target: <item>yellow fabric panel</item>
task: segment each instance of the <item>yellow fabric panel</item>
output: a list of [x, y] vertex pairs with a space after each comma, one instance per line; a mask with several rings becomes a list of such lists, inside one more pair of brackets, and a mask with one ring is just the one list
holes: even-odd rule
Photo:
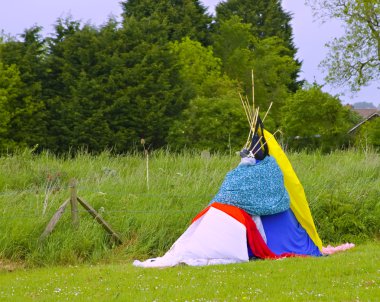
[[317, 232], [310, 210], [302, 184], [301, 184], [286, 155], [271, 133], [265, 130], [264, 131], [264, 135], [268, 145], [269, 150], [269, 154], [275, 158], [284, 176], [284, 182], [290, 198], [290, 206], [298, 221], [306, 231], [312, 240], [321, 251], [322, 247], [322, 242]]

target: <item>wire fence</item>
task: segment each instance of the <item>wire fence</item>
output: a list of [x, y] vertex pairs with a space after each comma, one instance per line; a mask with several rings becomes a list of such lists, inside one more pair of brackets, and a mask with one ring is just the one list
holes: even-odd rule
[[[105, 212], [98, 213], [104, 215], [105, 213], [110, 214], [116, 214], [118, 213], [134, 215], [153, 215], [160, 216], [164, 214], [183, 214], [188, 213], [190, 214], [195, 212], [192, 210], [187, 209], [187, 210], [183, 209], [185, 210], [159, 210], [155, 211], [131, 210], [108, 210]], [[48, 215], [49, 214], [43, 215], [39, 212], [40, 213], [32, 213], [32, 210], [29, 215], [29, 213], [12, 215], [6, 215], [10, 213], [0, 213], [0, 219], [5, 219], [9, 220], [14, 219], [19, 219], [23, 218], [34, 219], [40, 218], [49, 219], [52, 217]], [[92, 211], [84, 210], [80, 210], [76, 211], [80, 214], [83, 213], [89, 213]]]
[[[8, 220], [13, 219], [48, 219], [50, 214], [47, 211], [44, 215], [41, 210], [46, 194], [50, 194], [50, 193], [41, 188], [27, 188], [29, 189], [10, 190], [0, 191], [0, 198], [19, 196], [24, 196], [30, 194], [38, 195], [41, 199], [41, 204], [36, 206], [36, 203], [32, 206], [31, 204], [24, 206], [22, 213], [14, 213], [14, 207], [10, 206], [2, 210], [0, 205], [0, 219], [4, 219]], [[104, 195], [130, 197], [131, 195], [135, 198], [158, 200], [169, 200], [168, 203], [185, 201], [202, 200], [211, 200], [214, 195], [212, 194], [184, 194], [162, 193], [140, 192], [132, 192], [128, 193], [120, 192], [109, 192], [105, 193], [94, 190], [88, 186], [77, 186], [84, 195], [95, 195], [100, 193]], [[106, 208], [102, 205], [96, 210], [102, 215], [112, 215], [116, 214], [135, 215], [153, 215], [178, 214], [189, 214], [194, 213], [194, 210], [188, 209], [166, 209], [162, 208], [151, 210], [117, 209]], [[60, 191], [69, 193], [70, 185], [64, 187], [60, 187]], [[53, 199], [49, 200], [49, 211], [53, 210], [54, 211], [59, 208], [54, 209], [52, 205]], [[77, 209], [78, 214], [85, 213], [89, 213], [90, 211], [83, 209]], [[57, 204], [56, 199], [53, 203]]]
[[[125, 194], [121, 192], [117, 193], [113, 192], [104, 192], [81, 188], [81, 192], [88, 194], [112, 195], [131, 195], [139, 197], [149, 197], [158, 198], [156, 197], [165, 198], [169, 197], [174, 198], [184, 198], [189, 199], [213, 197], [215, 195], [209, 194], [180, 194], [160, 193], [138, 192], [129, 192], [125, 193]], [[29, 189], [27, 190], [22, 190], [0, 191], [0, 197], [5, 196], [10, 196], [28, 194], [45, 195], [44, 192], [37, 192], [33, 189]]]

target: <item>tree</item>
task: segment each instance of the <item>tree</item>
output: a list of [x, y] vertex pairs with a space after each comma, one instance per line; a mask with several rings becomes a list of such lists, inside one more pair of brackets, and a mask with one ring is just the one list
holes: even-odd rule
[[290, 91], [289, 87], [293, 81], [292, 75], [297, 71], [298, 67], [296, 63], [292, 58], [290, 50], [284, 46], [284, 42], [279, 37], [271, 37], [260, 39], [253, 36], [250, 29], [252, 25], [243, 23], [239, 17], [235, 16], [228, 20], [220, 22], [218, 32], [213, 35], [215, 54], [222, 59], [222, 63], [223, 69], [230, 78], [239, 82], [244, 94], [251, 96], [251, 71], [254, 70], [255, 80], [255, 98], [256, 106], [260, 107], [260, 112], [267, 110], [271, 102], [273, 102], [273, 106], [269, 116], [276, 122], [272, 123], [273, 128], [279, 127], [279, 115], [282, 106]]
[[368, 121], [362, 125], [359, 129], [358, 133], [355, 134], [355, 145], [362, 148], [368, 148], [368, 146], [372, 146], [378, 150], [380, 150], [380, 118], [376, 118], [373, 120]]
[[19, 90], [16, 97], [9, 104], [9, 111], [12, 116], [7, 134], [10, 139], [20, 145], [33, 146], [37, 144], [43, 145], [46, 134], [46, 122], [45, 107], [42, 98], [43, 89], [42, 86], [45, 69], [46, 48], [45, 41], [41, 35], [41, 27], [36, 26], [25, 30], [21, 37], [21, 41], [11, 38], [7, 39], [0, 44], [0, 61], [4, 64], [3, 69], [13, 68], [17, 71], [19, 79], [17, 86]]
[[226, 20], [219, 20], [218, 29], [212, 36], [215, 53], [221, 60], [224, 72], [232, 78], [237, 80], [241, 83], [244, 83], [248, 80], [250, 80], [250, 71], [253, 67], [253, 59], [252, 44], [255, 39], [251, 32], [251, 24], [242, 23], [241, 17], [234, 16], [230, 19]]
[[199, 41], [205, 44], [209, 44], [208, 31], [209, 26], [212, 20], [211, 16], [207, 12], [206, 8], [201, 4], [199, 0], [128, 0], [123, 2], [122, 1], [124, 21], [126, 23], [130, 22], [131, 18], [136, 20], [140, 23], [145, 25], [146, 35], [155, 39], [159, 39], [173, 41], [178, 41], [185, 37], [189, 37], [193, 40]]
[[111, 147], [118, 152], [130, 151], [142, 137], [155, 148], [165, 145], [168, 131], [174, 120], [188, 104], [189, 97], [184, 89], [183, 78], [179, 73], [181, 68], [177, 54], [173, 53], [166, 38], [155, 34], [160, 32], [160, 22], [153, 18], [149, 24], [148, 19], [139, 20], [132, 15], [125, 20], [121, 28], [114, 20], [110, 20], [106, 25], [98, 29], [88, 25], [82, 26], [78, 22], [67, 19], [58, 21], [55, 35], [49, 42], [48, 72], [46, 78], [46, 101], [49, 113], [49, 125], [48, 146], [58, 151], [67, 151], [70, 147], [77, 148], [83, 145], [95, 152]]
[[206, 149], [212, 151], [232, 152], [239, 151], [245, 143], [249, 131], [248, 124], [245, 118], [243, 109], [237, 95], [228, 95], [220, 98], [207, 98], [201, 97], [191, 100], [189, 107], [185, 109], [180, 119], [174, 123], [170, 130], [168, 140], [169, 146], [178, 149], [186, 148], [191, 149], [202, 150]]
[[227, 0], [219, 3], [216, 7], [216, 16], [217, 22], [223, 20], [227, 20], [234, 16], [239, 16], [242, 20], [243, 23], [250, 24], [252, 25], [251, 29], [251, 33], [258, 38], [266, 38], [276, 36], [286, 41], [288, 47], [294, 49], [294, 45], [292, 41], [292, 29], [290, 25], [291, 18], [290, 14], [284, 11], [281, 5], [281, 1], [275, 0]]
[[124, 83], [114, 101], [107, 111], [106, 115], [110, 123], [110, 127], [115, 134], [117, 139], [117, 146], [118, 150], [122, 150], [131, 149], [143, 137], [148, 144], [155, 148], [161, 147], [165, 144], [168, 131], [175, 118], [178, 117], [189, 101], [185, 98], [178, 66], [175, 56], [169, 52], [167, 48], [157, 45], [142, 43], [126, 54], [125, 57], [129, 67], [125, 68], [123, 77]]
[[6, 68], [3, 63], [0, 63], [0, 139], [1, 137], [0, 145], [2, 149], [6, 148], [6, 144], [9, 128], [9, 124], [12, 118], [12, 112], [10, 112], [10, 108], [11, 104], [15, 102], [19, 95], [19, 89], [22, 83], [20, 78], [19, 73], [15, 65], [13, 65], [10, 67]]
[[264, 39], [276, 37], [283, 43], [283, 47], [287, 49], [285, 55], [291, 57], [297, 67], [290, 76], [291, 76], [292, 80], [288, 85], [290, 90], [294, 92], [300, 87], [301, 83], [297, 80], [301, 65], [301, 64], [295, 57], [297, 51], [293, 43], [292, 28], [290, 24], [291, 18], [290, 14], [284, 11], [279, 0], [228, 0], [219, 3], [216, 7], [216, 13], [215, 30], [218, 32], [220, 24], [229, 20], [234, 17], [239, 17], [242, 24], [250, 24], [250, 32], [255, 39]]
[[25, 95], [24, 91], [28, 89], [21, 79], [20, 73], [16, 65], [6, 66], [0, 62], [0, 151], [12, 150], [19, 147], [26, 147], [34, 144], [38, 144], [41, 137], [36, 137], [35, 132], [38, 128], [37, 122], [42, 122], [36, 118], [41, 110], [41, 104], [34, 102], [30, 95]]
[[[47, 71], [44, 76], [44, 99], [47, 109], [47, 135], [45, 147], [55, 152], [65, 152], [72, 148], [76, 149], [81, 146], [76, 145], [78, 136], [83, 137], [81, 141], [82, 145], [88, 146], [83, 140], [87, 135], [77, 128], [85, 125], [86, 118], [86, 114], [90, 114], [88, 110], [81, 110], [88, 108], [94, 108], [92, 96], [97, 93], [97, 86], [92, 89], [88, 89], [88, 85], [84, 78], [89, 79], [87, 76], [97, 64], [94, 58], [98, 47], [96, 39], [96, 30], [89, 26], [82, 27], [80, 22], [68, 18], [64, 19], [58, 19], [55, 25], [55, 31], [50, 39], [48, 39], [48, 45], [49, 55], [46, 60]], [[86, 95], [85, 99], [80, 97]], [[101, 142], [103, 139], [97, 138]]]
[[177, 58], [180, 69], [180, 75], [183, 81], [183, 89], [185, 89], [190, 98], [202, 96], [207, 97], [216, 97], [228, 94], [230, 90], [237, 90], [233, 83], [227, 76], [223, 76], [221, 72], [221, 60], [215, 56], [211, 47], [204, 47], [199, 41], [194, 41], [187, 37], [181, 40], [181, 42], [177, 41], [169, 43], [169, 49]]
[[282, 112], [282, 129], [290, 147], [295, 149], [304, 148], [321, 148], [325, 151], [341, 147], [347, 142], [347, 132], [354, 124], [353, 117], [350, 112], [350, 109], [342, 105], [339, 99], [328, 94], [322, 91], [320, 86], [314, 84], [296, 92], [296, 93], [288, 98]]
[[356, 91], [372, 82], [377, 82], [380, 78], [380, 4], [378, 0], [306, 0], [313, 9], [316, 15], [325, 21], [329, 19], [337, 19], [343, 22], [343, 28], [346, 30], [343, 36], [335, 39], [327, 45], [330, 51], [326, 58], [321, 64], [328, 72], [326, 79], [329, 82], [338, 86], [343, 85], [349, 85], [352, 91]]

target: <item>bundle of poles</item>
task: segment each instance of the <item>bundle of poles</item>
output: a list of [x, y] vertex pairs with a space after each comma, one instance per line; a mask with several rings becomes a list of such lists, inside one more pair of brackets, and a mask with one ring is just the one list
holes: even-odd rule
[[[261, 142], [263, 134], [259, 135], [259, 139], [256, 144], [256, 145], [251, 148], [250, 147], [251, 142], [253, 137], [256, 133], [258, 129], [257, 124], [259, 120], [259, 107], [255, 107], [255, 93], [254, 76], [253, 69], [251, 74], [252, 82], [252, 103], [247, 96], [243, 97], [239, 92], [239, 96], [249, 125], [249, 132], [247, 140], [243, 148], [247, 150], [249, 148], [254, 151], [258, 144], [266, 144], [266, 142]], [[273, 103], [271, 102], [262, 120], [262, 124], [264, 122], [271, 108]], [[280, 130], [277, 130], [270, 139], [274, 137], [274, 135]], [[257, 152], [257, 151], [252, 155], [254, 156]]]

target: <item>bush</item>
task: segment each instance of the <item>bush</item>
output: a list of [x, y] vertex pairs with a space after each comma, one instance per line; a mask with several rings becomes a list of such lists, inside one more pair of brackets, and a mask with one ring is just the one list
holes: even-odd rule
[[355, 136], [355, 146], [366, 149], [369, 147], [372, 147], [378, 150], [380, 150], [380, 118], [376, 118], [373, 120], [368, 121], [361, 126], [358, 132]]
[[354, 122], [353, 117], [348, 108], [342, 106], [338, 98], [334, 97], [329, 94], [322, 91], [320, 86], [314, 85], [298, 91], [293, 95], [288, 98], [282, 112], [282, 119], [281, 123], [289, 149], [298, 150], [307, 149], [311, 150], [320, 149], [324, 152], [329, 152], [333, 150], [338, 149], [348, 144], [348, 137], [346, 134], [350, 127]]

